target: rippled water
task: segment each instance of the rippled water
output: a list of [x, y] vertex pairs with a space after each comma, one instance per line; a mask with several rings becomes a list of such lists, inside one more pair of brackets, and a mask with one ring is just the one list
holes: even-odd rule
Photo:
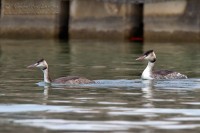
[[[127, 132], [136, 133], [155, 133], [161, 132], [165, 133], [178, 132], [187, 132], [200, 133], [200, 127], [200, 57], [200, 44], [144, 43], [146, 44], [134, 43], [104, 42], [84, 41], [71, 41], [68, 43], [64, 42], [40, 40], [1, 40], [0, 49], [0, 132], [4, 133], [17, 132], [36, 132], [40, 133], [53, 132], [110, 132], [123, 133]], [[158, 60], [156, 65], [158, 69], [172, 69], [188, 75], [189, 79], [181, 80], [165, 80], [155, 81], [141, 80], [140, 77], [142, 71], [146, 65], [146, 62], [139, 62], [134, 60], [147, 49], [155, 49]], [[44, 58], [48, 61], [52, 78], [68, 75], [79, 75], [95, 80], [98, 84], [68, 86], [60, 86], [56, 85], [48, 86], [44, 85], [42, 81], [43, 76], [41, 71], [36, 69], [30, 70], [25, 67], [40, 59]]]

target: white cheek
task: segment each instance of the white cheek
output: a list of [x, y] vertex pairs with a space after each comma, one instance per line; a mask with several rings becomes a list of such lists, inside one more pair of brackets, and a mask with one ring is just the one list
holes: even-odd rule
[[39, 68], [43, 66], [43, 65], [44, 64], [40, 64], [36, 66]]
[[151, 58], [148, 56], [144, 58], [147, 60], [149, 60]]
[[154, 59], [154, 56], [150, 55], [145, 58], [146, 60], [150, 60]]

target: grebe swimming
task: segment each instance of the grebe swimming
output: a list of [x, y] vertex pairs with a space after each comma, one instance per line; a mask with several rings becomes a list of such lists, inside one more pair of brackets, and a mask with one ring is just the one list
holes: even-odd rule
[[143, 55], [136, 59], [137, 60], [146, 60], [148, 61], [148, 65], [147, 66], [143, 72], [141, 78], [144, 79], [185, 79], [188, 77], [185, 75], [181, 74], [181, 73], [168, 70], [164, 70], [154, 71], [153, 70], [156, 60], [156, 56], [153, 50], [148, 50], [150, 51], [145, 52]]
[[73, 76], [62, 77], [52, 80], [51, 79], [49, 75], [49, 71], [47, 62], [43, 59], [40, 60], [34, 64], [31, 65], [26, 68], [39, 68], [43, 71], [44, 77], [44, 82], [47, 83], [63, 84], [86, 84], [95, 83], [95, 81], [91, 80], [88, 79], [83, 77]]

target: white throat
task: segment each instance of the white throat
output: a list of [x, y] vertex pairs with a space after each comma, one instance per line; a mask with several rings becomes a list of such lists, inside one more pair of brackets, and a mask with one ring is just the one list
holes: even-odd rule
[[153, 76], [153, 69], [155, 62], [153, 62], [153, 63], [149, 61], [147, 66], [143, 72], [142, 75], [142, 79], [154, 79]]
[[49, 76], [48, 68], [44, 69], [46, 70], [42, 70], [44, 74], [44, 82], [47, 83], [51, 83], [51, 80]]

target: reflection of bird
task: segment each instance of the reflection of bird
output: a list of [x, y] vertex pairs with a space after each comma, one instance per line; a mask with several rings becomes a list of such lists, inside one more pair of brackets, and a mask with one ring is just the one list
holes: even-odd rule
[[74, 76], [70, 76], [58, 78], [52, 81], [49, 75], [48, 66], [47, 62], [43, 59], [40, 60], [34, 64], [33, 64], [29, 66], [28, 67], [28, 68], [32, 68], [36, 67], [41, 69], [43, 71], [44, 75], [44, 82], [47, 83], [63, 84], [83, 84], [96, 83], [92, 80], [90, 80], [86, 78], [82, 77]]
[[142, 80], [143, 87], [141, 89], [143, 93], [143, 97], [145, 100], [146, 102], [142, 105], [145, 107], [149, 107], [153, 108], [154, 107], [152, 99], [154, 99], [153, 94], [152, 90], [153, 91], [154, 84], [154, 80]]
[[181, 74], [178, 72], [171, 71], [169, 70], [165, 70], [153, 71], [153, 68], [155, 64], [156, 60], [156, 56], [153, 50], [148, 50], [150, 51], [145, 52], [143, 55], [136, 59], [137, 60], [146, 60], [148, 61], [148, 65], [147, 66], [143, 72], [142, 75], [142, 79], [185, 79], [188, 77], [185, 75]]

